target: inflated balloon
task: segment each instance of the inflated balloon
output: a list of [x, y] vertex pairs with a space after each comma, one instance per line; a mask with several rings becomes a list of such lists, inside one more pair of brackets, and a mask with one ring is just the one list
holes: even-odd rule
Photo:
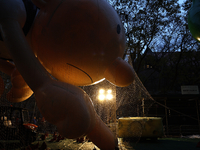
[[[48, 71], [55, 77], [61, 81], [77, 85], [88, 85], [93, 84], [101, 79], [106, 78], [116, 85], [121, 86], [128, 86], [133, 80], [132, 68], [124, 61], [119, 58], [123, 56], [125, 45], [125, 38], [123, 26], [118, 15], [112, 7], [104, 0], [86, 0], [82, 1], [74, 0], [67, 0], [63, 1], [59, 0], [53, 0], [49, 2], [42, 8], [37, 16], [33, 27], [32, 38], [33, 49], [37, 57]], [[120, 77], [123, 73], [123, 78]]]
[[[57, 126], [58, 132], [62, 135], [68, 138], [76, 138], [87, 135], [91, 141], [101, 149], [112, 150], [118, 146], [117, 138], [101, 120], [95, 111], [91, 100], [87, 94], [76, 85], [89, 85], [97, 83], [105, 78], [117, 86], [126, 86], [133, 82], [134, 78], [133, 68], [121, 58], [124, 52], [125, 46], [125, 37], [122, 24], [115, 10], [104, 0], [33, 0], [34, 4], [41, 9], [33, 22], [30, 18], [34, 18], [34, 14], [36, 14], [35, 5], [29, 9], [30, 4], [30, 0], [0, 0], [0, 31], [1, 35], [0, 42], [0, 58], [13, 60], [14, 64], [7, 61], [1, 60], [0, 67], [1, 70], [11, 76], [11, 81], [13, 86], [7, 97], [9, 101], [16, 102], [20, 102], [27, 99], [34, 92], [37, 105], [41, 113], [47, 121]], [[27, 12], [33, 10], [34, 13]]]
[[200, 42], [200, 1], [198, 0], [193, 0], [193, 2], [188, 14], [188, 23], [189, 29], [194, 38], [199, 42]]
[[[5, 73], [11, 77], [12, 88], [10, 90], [7, 94], [7, 100], [9, 100], [11, 102], [20, 102], [25, 100], [29, 98], [33, 93], [33, 92], [26, 83], [23, 78], [18, 71], [14, 64], [9, 62], [10, 61], [0, 59], [0, 70]], [[0, 85], [4, 85], [2, 84], [0, 84]], [[4, 86], [0, 87], [3, 88], [3, 87]]]
[[9, 91], [7, 95], [7, 99], [11, 102], [17, 102], [24, 101], [24, 99], [28, 99], [33, 93], [33, 92], [26, 83], [21, 75], [16, 68], [15, 68], [12, 73], [11, 75], [11, 79], [12, 87], [10, 91]]

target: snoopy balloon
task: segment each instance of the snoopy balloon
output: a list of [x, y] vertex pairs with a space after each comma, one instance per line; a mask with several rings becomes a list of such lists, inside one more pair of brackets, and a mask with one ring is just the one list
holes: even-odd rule
[[[11, 76], [11, 81], [13, 86], [7, 97], [9, 101], [18, 102], [25, 100], [34, 93], [37, 105], [42, 115], [51, 123], [57, 126], [58, 132], [68, 138], [75, 138], [87, 135], [93, 143], [97, 145], [100, 149], [111, 150], [117, 148], [117, 138], [102, 121], [95, 112], [91, 100], [87, 94], [77, 86], [91, 85], [105, 79], [118, 86], [126, 86], [133, 82], [134, 78], [134, 73], [132, 67], [122, 59], [125, 47], [125, 37], [122, 25], [120, 19], [114, 9], [105, 0], [32, 0], [35, 6], [40, 8], [32, 23], [29, 19], [31, 16], [26, 7], [30, 5], [30, 0], [0, 0], [0, 30], [2, 41], [0, 41], [0, 58], [0, 69]], [[29, 30], [23, 30], [27, 24], [31, 25]], [[13, 60], [14, 64], [9, 61], [7, 60]]]

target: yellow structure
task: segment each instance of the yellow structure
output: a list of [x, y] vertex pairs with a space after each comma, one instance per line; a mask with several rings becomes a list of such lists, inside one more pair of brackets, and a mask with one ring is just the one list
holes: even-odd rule
[[127, 117], [125, 118], [119, 118], [118, 123], [118, 137], [121, 138], [125, 138], [140, 137], [153, 138], [160, 137], [164, 135], [163, 129], [162, 118], [158, 117]]

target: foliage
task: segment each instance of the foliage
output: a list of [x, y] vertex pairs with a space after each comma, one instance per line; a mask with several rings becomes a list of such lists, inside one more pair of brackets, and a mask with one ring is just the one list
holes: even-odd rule
[[[139, 76], [144, 85], [147, 86], [151, 83], [157, 85], [150, 85], [152, 90], [152, 86], [154, 86], [154, 90], [159, 90], [164, 93], [168, 92], [172, 90], [176, 91], [180, 90], [180, 85], [187, 84], [199, 84], [199, 75], [198, 70], [200, 69], [199, 63], [200, 63], [198, 58], [194, 58], [195, 53], [192, 53], [200, 50], [200, 46], [198, 42], [193, 38], [188, 28], [187, 21], [187, 13], [191, 5], [191, 0], [186, 0], [184, 4], [180, 5], [177, 0], [110, 0], [110, 2], [116, 10], [120, 16], [126, 32], [127, 43], [126, 52], [123, 57], [125, 58], [130, 56], [132, 61], [133, 66], [136, 72]], [[150, 72], [147, 73], [145, 65], [149, 65], [152, 67]], [[191, 62], [194, 59], [197, 61], [193, 64]], [[191, 58], [190, 56], [187, 52], [191, 52]], [[191, 72], [195, 73], [192, 76]]]

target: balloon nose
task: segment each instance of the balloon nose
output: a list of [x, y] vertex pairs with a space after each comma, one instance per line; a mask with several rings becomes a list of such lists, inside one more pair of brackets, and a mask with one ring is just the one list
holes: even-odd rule
[[118, 57], [106, 70], [104, 73], [105, 78], [109, 81], [117, 86], [124, 87], [129, 85], [134, 81], [135, 77], [134, 70], [127, 62], [122, 59], [123, 58]]

